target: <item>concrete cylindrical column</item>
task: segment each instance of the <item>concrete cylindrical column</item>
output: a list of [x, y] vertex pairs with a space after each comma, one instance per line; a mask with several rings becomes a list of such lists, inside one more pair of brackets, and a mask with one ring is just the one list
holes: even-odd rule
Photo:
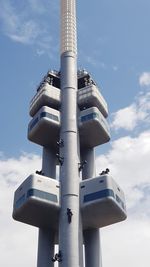
[[59, 245], [62, 256], [62, 260], [59, 264], [63, 267], [79, 267], [79, 246], [80, 248], [79, 231], [80, 225], [79, 221], [80, 217], [79, 202], [79, 166], [78, 143], [78, 138], [77, 115], [77, 78], [76, 57], [74, 53], [70, 52], [65, 52], [61, 58], [61, 84], [62, 96], [61, 119], [61, 138], [63, 141], [64, 146], [60, 150], [60, 155], [63, 159], [63, 163], [60, 169], [61, 196], [61, 206], [59, 230]]
[[42, 172], [43, 172], [45, 176], [55, 179], [56, 179], [56, 151], [52, 150], [49, 148], [47, 148], [43, 147], [43, 151], [42, 168]]
[[89, 229], [85, 231], [84, 232], [85, 251], [85, 267], [100, 267], [102, 266], [101, 257], [101, 253], [100, 238], [100, 234], [99, 229]]
[[79, 237], [79, 230], [81, 226], [80, 221], [79, 194], [79, 171], [78, 136], [77, 113], [77, 58], [76, 51], [77, 53], [76, 32], [76, 0], [61, 0], [61, 70], [60, 68], [61, 76], [61, 127], [60, 136], [63, 141], [64, 146], [60, 148], [60, 155], [63, 160], [60, 170], [61, 196], [61, 209], [59, 221], [59, 246], [62, 257], [62, 261], [60, 261], [59, 266], [64, 267], [79, 267], [80, 258], [79, 251], [81, 239]]
[[53, 231], [46, 229], [39, 229], [38, 249], [38, 256], [37, 263], [37, 267], [54, 267], [54, 262], [52, 262], [52, 258], [54, 255], [54, 241], [55, 235]]
[[[52, 258], [54, 255], [55, 238], [55, 234], [54, 230], [48, 229], [44, 229], [40, 228], [39, 230], [38, 245], [38, 250], [37, 267], [54, 267], [54, 262], [52, 262]], [[56, 152], [48, 148], [43, 147], [42, 169], [43, 175], [54, 179], [56, 179]]]
[[85, 148], [81, 150], [81, 157], [82, 161], [86, 160], [87, 162], [87, 163], [84, 167], [82, 171], [82, 178], [83, 180], [86, 179], [90, 178], [95, 177], [95, 153], [94, 148]]
[[[85, 253], [85, 267], [102, 267], [101, 253], [100, 234], [100, 230], [98, 229], [91, 229], [84, 231], [84, 235]], [[83, 148], [81, 152], [82, 161], [86, 160], [87, 162], [82, 171], [82, 180], [90, 178], [95, 177], [95, 153], [94, 148]]]

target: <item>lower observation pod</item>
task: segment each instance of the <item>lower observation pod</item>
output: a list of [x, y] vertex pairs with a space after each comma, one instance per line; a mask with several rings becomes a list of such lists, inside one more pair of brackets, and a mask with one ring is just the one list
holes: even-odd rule
[[[60, 188], [59, 181], [46, 177], [42, 175], [32, 174], [23, 182], [15, 192], [13, 212], [13, 218], [18, 221], [32, 225], [38, 227], [50, 228], [55, 230], [57, 233], [58, 229], [59, 214], [61, 205], [60, 200]], [[82, 214], [83, 225], [83, 229], [94, 228], [99, 228], [113, 224], [122, 221], [126, 219], [126, 209], [125, 204], [124, 193], [111, 177], [107, 175], [102, 175], [97, 177], [85, 180], [80, 183], [80, 206]]]
[[122, 221], [126, 219], [126, 209], [125, 204], [124, 193], [116, 183], [110, 176], [106, 175], [102, 175], [95, 178], [88, 179], [80, 183], [80, 198], [81, 204], [80, 202], [81, 207], [83, 222], [83, 229], [94, 228], [99, 228], [116, 223]]
[[60, 208], [59, 195], [59, 183], [58, 181], [42, 175], [32, 174], [19, 186], [15, 193], [13, 211], [13, 218], [18, 221], [32, 225], [38, 227], [44, 227], [56, 229], [58, 228], [58, 216]]

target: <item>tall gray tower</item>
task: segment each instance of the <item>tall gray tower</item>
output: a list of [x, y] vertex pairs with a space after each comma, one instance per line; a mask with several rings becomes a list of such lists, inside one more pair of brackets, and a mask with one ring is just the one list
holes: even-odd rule
[[[110, 137], [109, 128], [106, 119], [108, 115], [107, 105], [91, 75], [86, 70], [77, 70], [76, 16], [76, 0], [61, 0], [61, 62], [60, 71], [48, 71], [38, 88], [36, 93], [30, 103], [30, 115], [32, 118], [28, 127], [28, 139], [33, 142], [43, 147], [42, 170], [37, 170], [27, 178], [15, 192], [13, 214], [13, 219], [38, 227], [39, 229], [38, 254], [37, 267], [54, 267], [55, 262], [58, 262], [60, 267], [101, 267], [100, 241], [99, 228], [124, 220], [126, 217], [126, 211], [124, 197], [124, 193], [109, 174], [109, 169], [103, 171], [97, 177], [95, 171], [95, 161], [94, 148], [109, 141]], [[58, 179], [56, 179], [56, 166], [58, 166]], [[55, 254], [55, 245], [59, 246]], [[84, 247], [85, 253], [82, 252]]]

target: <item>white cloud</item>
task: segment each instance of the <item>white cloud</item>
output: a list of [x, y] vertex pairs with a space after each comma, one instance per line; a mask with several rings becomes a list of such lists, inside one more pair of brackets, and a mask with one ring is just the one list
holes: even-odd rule
[[37, 250], [37, 229], [17, 222], [12, 219], [12, 214], [13, 196], [15, 190], [26, 177], [37, 169], [40, 169], [41, 163], [39, 157], [35, 155], [23, 154], [18, 159], [14, 158], [10, 158], [6, 159], [4, 158], [0, 158], [0, 212], [1, 216], [0, 225], [0, 266], [6, 266], [4, 267], [14, 266], [19, 267], [21, 261], [21, 266], [24, 267], [28, 265], [31, 266], [35, 266]]
[[108, 167], [112, 176], [124, 190], [126, 199], [128, 217], [126, 221], [118, 224], [107, 227], [102, 229], [102, 239], [103, 261], [104, 266], [108, 266], [113, 265], [117, 267], [122, 266], [122, 267], [131, 266], [141, 267], [142, 266], [148, 267], [149, 265], [150, 230], [150, 211], [149, 207], [150, 199], [150, 166], [149, 162], [150, 154], [150, 131], [146, 131], [133, 138], [129, 136], [123, 137], [111, 143], [111, 148], [105, 155], [101, 155], [96, 159], [97, 167], [97, 174]]
[[9, 28], [9, 32], [7, 34], [12, 40], [20, 43], [27, 44], [32, 44], [36, 39], [39, 35], [40, 34], [40, 30], [37, 24], [33, 21], [26, 21], [26, 22], [22, 24], [24, 25], [20, 25], [20, 27], [16, 25], [16, 28], [12, 33]]
[[113, 115], [113, 123], [112, 121], [111, 127], [112, 127], [117, 130], [117, 129], [122, 128], [126, 129], [127, 130], [133, 130], [136, 125], [137, 120], [136, 107], [135, 105], [131, 105], [131, 106], [121, 109], [115, 113]]
[[139, 84], [142, 86], [149, 86], [150, 84], [150, 72], [144, 72], [140, 75], [139, 80]]
[[[146, 131], [135, 137], [125, 136], [111, 143], [110, 149], [105, 155], [101, 155], [96, 159], [97, 167], [97, 174], [107, 167], [110, 168], [111, 174], [114, 178], [124, 190], [127, 202], [128, 215], [128, 219], [124, 222], [101, 229], [102, 235], [103, 264], [107, 267], [112, 263], [117, 267], [121, 266], [124, 267], [132, 265], [138, 267], [144, 266], [148, 267], [149, 263], [150, 217], [150, 211], [149, 207], [150, 197], [150, 167], [149, 163], [150, 153], [150, 131]], [[22, 181], [31, 173], [37, 169], [41, 169], [41, 161], [39, 157], [35, 155], [24, 154], [17, 158], [4, 159], [1, 153], [0, 166], [0, 212], [1, 216], [0, 225], [0, 249], [1, 253], [0, 262], [0, 266], [10, 267], [10, 264], [16, 267], [20, 267], [20, 262], [22, 262], [21, 266], [24, 267], [27, 265], [36, 266], [37, 248], [37, 229], [17, 222], [12, 220], [11, 216], [12, 212], [13, 195], [15, 190]]]
[[111, 127], [115, 130], [121, 129], [121, 128], [126, 130], [131, 131], [141, 123], [143, 124], [143, 126], [147, 124], [148, 125], [150, 121], [150, 115], [149, 117], [150, 111], [150, 93], [149, 91], [147, 92], [140, 92], [134, 103], [133, 103], [129, 106], [121, 109], [117, 111], [118, 112], [112, 114], [112, 120]]
[[107, 227], [106, 229], [102, 229], [102, 248], [103, 266], [110, 266], [112, 265], [118, 267], [120, 266], [125, 267], [130, 266], [143, 267], [141, 266], [148, 267], [149, 265], [149, 258], [150, 236], [150, 228], [149, 226], [150, 222], [144, 219], [132, 220], [129, 219], [123, 223], [117, 224], [113, 226]]

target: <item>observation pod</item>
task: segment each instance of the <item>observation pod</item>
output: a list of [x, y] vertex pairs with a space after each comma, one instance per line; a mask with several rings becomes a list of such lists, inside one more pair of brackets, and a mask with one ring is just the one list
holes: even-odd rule
[[[37, 113], [33, 118], [29, 124], [28, 131], [28, 139], [33, 142], [39, 144], [43, 146], [47, 146], [51, 145], [54, 148], [56, 148], [56, 144], [59, 139], [60, 125], [60, 112], [54, 109], [43, 106]], [[110, 134], [108, 125], [106, 120], [96, 106], [82, 111], [80, 113], [78, 121], [79, 121], [79, 128], [80, 142], [81, 146], [92, 147], [108, 142], [110, 139]]]
[[[18, 221], [32, 225], [37, 227], [41, 227], [54, 229], [58, 232], [58, 224], [60, 208], [60, 186], [59, 181], [37, 174], [31, 174], [18, 188], [15, 193], [14, 201], [13, 214], [13, 218]], [[102, 175], [97, 177], [88, 179], [80, 182], [80, 206], [82, 214], [83, 224], [83, 229], [104, 227], [124, 220], [126, 219], [126, 210], [124, 194], [120, 187], [117, 184], [110, 176], [106, 175]]]
[[[56, 83], [50, 84], [46, 82], [41, 85], [39, 90], [38, 91], [32, 99], [30, 103], [30, 110], [29, 112], [32, 117], [35, 115], [42, 106], [46, 106], [59, 110], [61, 105], [61, 90], [53, 85]], [[77, 100], [80, 110], [91, 107], [97, 107], [105, 118], [108, 116], [108, 109], [107, 104], [101, 93], [96, 85], [91, 83], [85, 86], [85, 84], [85, 83], [78, 82], [80, 86], [84, 86], [85, 87], [79, 89], [77, 92]]]
[[108, 124], [106, 120], [99, 110], [99, 109], [95, 107], [90, 107], [92, 108], [89, 108], [80, 112], [79, 124], [80, 138], [80, 143], [81, 147], [94, 147], [105, 143], [109, 141], [110, 139], [110, 133]]
[[108, 109], [107, 104], [99, 90], [97, 86], [93, 84], [91, 84], [83, 88], [78, 90], [78, 105], [81, 110], [86, 108], [93, 107], [97, 107], [102, 114], [105, 118], [108, 116]]
[[35, 174], [31, 174], [18, 188], [15, 192], [14, 200], [13, 213], [13, 218], [18, 221], [31, 225], [42, 228], [50, 228], [58, 230], [58, 216], [60, 208], [59, 189], [59, 183], [57, 180], [46, 177], [42, 175]]
[[60, 89], [57, 88], [47, 83], [42, 86], [42, 87], [36, 94], [33, 98], [30, 103], [30, 110], [29, 112], [31, 117], [33, 117], [38, 111], [42, 106], [47, 106], [58, 110], [60, 107]]
[[37, 89], [37, 93], [35, 95], [30, 102], [29, 113], [32, 118], [38, 111], [42, 106], [47, 106], [55, 109], [59, 109], [60, 107], [60, 80], [59, 73], [56, 71], [49, 71], [40, 84]]
[[36, 113], [36, 114], [30, 122], [28, 128], [28, 139], [33, 142], [46, 147], [50, 145], [52, 149], [53, 148], [56, 148], [57, 142], [59, 140], [60, 120], [60, 112], [54, 109], [44, 106]]
[[93, 228], [99, 228], [119, 222], [125, 220], [127, 216], [126, 214], [126, 210], [124, 194], [122, 190], [113, 179], [113, 178], [108, 175], [102, 175], [97, 177], [85, 180], [80, 183], [80, 206], [82, 211], [83, 227], [84, 229]]

